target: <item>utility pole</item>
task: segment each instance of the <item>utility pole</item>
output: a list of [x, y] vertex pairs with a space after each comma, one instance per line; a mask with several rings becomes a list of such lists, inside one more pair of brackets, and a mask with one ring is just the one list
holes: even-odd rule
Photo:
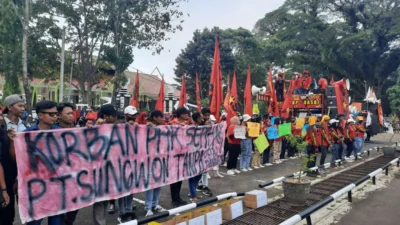
[[71, 104], [72, 100], [71, 96], [72, 94], [72, 83], [73, 67], [75, 59], [75, 55], [73, 52], [72, 54], [71, 60], [72, 59], [71, 65], [71, 69], [69, 81], [69, 87], [68, 102], [70, 102]]
[[64, 92], [63, 94], [64, 82], [64, 69], [65, 55], [64, 57], [65, 51], [65, 27], [63, 28], [62, 41], [61, 59], [60, 80], [60, 84], [59, 95], [59, 101], [60, 103], [63, 102]]

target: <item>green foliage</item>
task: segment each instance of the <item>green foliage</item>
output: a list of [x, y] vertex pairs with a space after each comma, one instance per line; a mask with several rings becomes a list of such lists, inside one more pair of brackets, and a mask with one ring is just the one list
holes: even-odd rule
[[289, 69], [289, 72], [309, 69], [314, 77], [321, 73], [329, 77], [334, 74], [336, 80], [346, 77], [353, 83], [352, 90], [353, 99], [364, 99], [365, 91], [363, 85], [358, 85], [365, 82], [376, 89], [378, 96], [384, 94], [385, 84], [398, 76], [396, 70], [400, 64], [400, 47], [398, 43], [400, 32], [400, 11], [399, 2], [394, 0], [373, 1], [355, 0], [348, 1], [326, 0], [287, 0], [281, 8], [267, 14], [256, 23], [254, 30], [257, 37], [267, 42], [265, 52], [269, 60], [274, 59], [275, 66], [283, 66]]
[[388, 97], [390, 105], [392, 112], [393, 113], [399, 116], [400, 116], [400, 86], [396, 85], [388, 89], [387, 92]]

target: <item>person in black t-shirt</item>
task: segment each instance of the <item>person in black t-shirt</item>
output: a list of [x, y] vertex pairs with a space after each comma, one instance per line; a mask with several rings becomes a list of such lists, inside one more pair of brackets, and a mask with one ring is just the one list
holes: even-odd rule
[[275, 87], [276, 93], [276, 97], [278, 102], [283, 102], [284, 100], [284, 86], [285, 82], [283, 78], [283, 75], [280, 71], [276, 80]]
[[11, 157], [9, 147], [10, 149], [10, 142], [8, 132], [11, 136], [15, 136], [15, 130], [6, 131], [6, 126], [5, 126], [2, 112], [0, 110], [0, 189], [1, 193], [0, 202], [3, 198], [4, 200], [0, 206], [0, 225], [12, 225], [14, 220], [15, 214], [15, 197], [14, 190], [13, 186], [17, 176], [17, 169], [15, 161]]

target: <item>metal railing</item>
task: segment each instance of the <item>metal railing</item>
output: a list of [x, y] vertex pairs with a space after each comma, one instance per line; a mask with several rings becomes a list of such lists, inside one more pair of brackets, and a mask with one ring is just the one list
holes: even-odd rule
[[340, 197], [347, 192], [348, 196], [348, 201], [352, 203], [352, 190], [361, 184], [368, 180], [372, 178], [373, 184], [376, 184], [376, 176], [384, 170], [385, 170], [385, 175], [388, 175], [389, 170], [389, 166], [393, 165], [393, 164], [397, 163], [397, 167], [400, 167], [400, 162], [398, 157], [384, 166], [374, 171], [363, 177], [354, 183], [350, 184], [334, 193], [322, 200], [295, 215], [279, 224], [282, 225], [292, 225], [297, 223], [306, 218], [308, 225], [312, 225], [311, 214], [317, 211]]

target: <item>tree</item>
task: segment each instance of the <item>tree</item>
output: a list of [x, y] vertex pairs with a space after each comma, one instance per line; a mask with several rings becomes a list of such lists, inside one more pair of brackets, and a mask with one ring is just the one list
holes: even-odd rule
[[104, 75], [100, 67], [108, 67], [113, 66], [116, 72], [114, 82], [115, 87], [113, 95], [115, 101], [115, 95], [121, 83], [126, 83], [126, 79], [120, 79], [122, 74], [133, 60], [133, 48], [154, 48], [157, 53], [163, 48], [158, 43], [166, 39], [166, 32], [172, 32], [181, 28], [180, 24], [176, 25], [172, 25], [172, 21], [177, 18], [183, 15], [178, 9], [179, 3], [186, 0], [158, 0], [154, 1], [138, 0], [63, 0], [57, 1], [47, 0], [43, 0], [59, 15], [65, 18], [67, 29], [67, 41], [73, 43], [72, 52], [76, 52], [78, 60], [78, 68], [74, 74], [79, 84], [78, 88], [85, 103], [92, 103], [93, 96], [92, 89], [98, 83]]
[[[202, 31], [196, 30], [192, 39], [176, 60], [175, 79], [177, 82], [181, 82], [181, 76], [185, 74], [192, 79], [187, 79], [187, 93], [191, 96], [195, 96], [195, 79], [196, 73], [198, 73], [201, 87], [201, 97], [205, 99], [208, 95], [209, 85], [216, 36], [219, 37], [221, 60], [221, 66], [224, 81], [227, 81], [228, 75], [232, 76], [234, 70], [236, 69], [238, 87], [244, 87], [246, 79], [248, 66], [250, 64], [252, 71], [252, 83], [260, 86], [264, 86], [266, 82], [266, 77], [268, 70], [268, 62], [264, 59], [262, 42], [258, 41], [251, 32], [243, 28], [222, 30], [217, 27], [210, 29], [206, 28]], [[243, 89], [238, 88], [238, 92], [239, 96], [243, 96]], [[243, 99], [239, 99], [241, 102]]]
[[[45, 14], [49, 9], [39, 1], [32, 2], [23, 0], [17, 1], [5, 0], [0, 5], [2, 29], [0, 35], [1, 42], [0, 46], [4, 54], [2, 58], [2, 64], [0, 64], [0, 72], [4, 73], [6, 80], [4, 96], [15, 93], [20, 93], [19, 86], [19, 78], [22, 78], [23, 85], [28, 111], [32, 110], [32, 90], [31, 83], [33, 77], [44, 78], [53, 78], [55, 74], [55, 69], [59, 68], [57, 61], [57, 46], [48, 39], [55, 40], [58, 38], [51, 32], [52, 26], [54, 29], [54, 18]], [[49, 33], [49, 39], [44, 38], [44, 33]]]
[[400, 116], [400, 86], [396, 85], [388, 89], [386, 93], [387, 93], [389, 101], [390, 106], [392, 113], [397, 114], [395, 115]]
[[170, 32], [175, 32], [182, 29], [181, 24], [184, 20], [180, 20], [177, 24], [173, 24], [174, 18], [178, 19], [183, 16], [182, 12], [178, 10], [179, 4], [183, 0], [176, 0], [172, 1], [168, 0], [147, 1], [108, 0], [106, 6], [109, 14], [108, 25], [111, 32], [110, 41], [110, 46], [105, 46], [105, 60], [113, 64], [115, 68], [114, 91], [112, 97], [112, 104], [115, 103], [117, 93], [119, 88], [125, 84], [127, 80], [123, 73], [133, 61], [133, 47], [152, 49], [158, 54], [163, 48], [160, 42], [169, 39], [165, 36]]
[[[400, 14], [399, 2], [394, 0], [371, 1], [359, 0], [287, 0], [282, 7], [275, 11], [267, 14], [264, 18], [258, 21], [254, 30], [258, 38], [267, 41], [266, 52], [283, 52], [274, 61], [276, 65], [282, 65], [294, 71], [309, 69], [314, 74], [323, 73], [327, 75], [334, 74], [336, 78], [345, 77], [349, 78], [356, 84], [367, 82], [369, 86], [374, 86], [378, 95], [383, 94], [382, 89], [387, 81], [397, 76], [396, 70], [400, 63], [400, 46], [398, 45], [400, 30], [399, 20]], [[365, 88], [358, 85], [353, 85], [353, 94], [360, 98], [364, 97]]]

